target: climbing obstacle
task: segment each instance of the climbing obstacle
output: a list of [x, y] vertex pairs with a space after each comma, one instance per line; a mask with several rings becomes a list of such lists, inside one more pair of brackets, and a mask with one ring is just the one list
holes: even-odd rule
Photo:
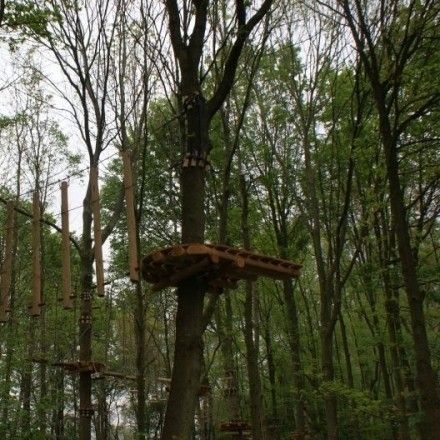
[[12, 257], [12, 247], [14, 223], [14, 206], [12, 201], [9, 201], [7, 205], [6, 222], [6, 233], [4, 251], [4, 261], [1, 267], [0, 296], [0, 322], [6, 322], [8, 319], [8, 312], [9, 294], [12, 277], [12, 268], [13, 264]]
[[224, 245], [202, 244], [182, 244], [155, 251], [144, 257], [141, 264], [143, 277], [148, 282], [153, 284], [152, 291], [158, 291], [168, 287], [176, 287], [181, 283], [190, 278], [196, 278], [205, 283], [209, 292], [221, 293], [225, 287], [232, 289], [237, 287], [237, 282], [242, 279], [255, 280], [260, 276], [281, 280], [298, 277], [301, 266], [286, 260], [265, 256], [248, 251]]

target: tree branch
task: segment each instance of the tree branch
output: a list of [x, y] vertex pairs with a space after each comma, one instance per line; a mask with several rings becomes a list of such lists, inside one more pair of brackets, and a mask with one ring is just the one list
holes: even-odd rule
[[[263, 18], [269, 10], [273, 3], [273, 0], [265, 0], [258, 11], [251, 17], [245, 25], [238, 27], [238, 34], [227, 59], [225, 65], [222, 78], [215, 92], [207, 104], [207, 112], [209, 121], [214, 116], [226, 98], [233, 85], [239, 59], [244, 45], [250, 33]], [[238, 6], [241, 4], [238, 1]]]

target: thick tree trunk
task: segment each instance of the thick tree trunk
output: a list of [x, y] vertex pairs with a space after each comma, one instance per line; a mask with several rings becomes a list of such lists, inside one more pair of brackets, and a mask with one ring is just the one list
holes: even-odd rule
[[202, 318], [204, 293], [204, 286], [199, 285], [193, 280], [188, 280], [178, 287], [178, 307], [176, 319], [176, 336], [173, 373], [172, 373], [170, 394], [168, 402], [162, 436], [162, 440], [171, 440], [175, 439], [190, 440], [192, 433], [193, 422], [202, 369], [203, 343], [202, 335], [203, 331], [203, 322]]
[[[174, 352], [174, 361], [170, 391], [162, 436], [163, 440], [181, 439], [186, 440], [191, 437], [195, 411], [202, 370], [203, 348], [203, 306], [206, 290], [206, 286], [191, 278], [179, 284], [177, 295], [176, 338]], [[203, 163], [195, 166], [187, 166], [183, 163], [180, 182], [182, 206], [182, 243], [203, 243], [205, 230], [205, 169]], [[182, 95], [186, 97], [186, 153], [195, 158], [200, 157], [207, 154], [209, 145], [208, 124], [204, 99], [199, 88], [196, 71], [193, 66], [188, 66], [188, 70], [182, 73], [183, 79], [181, 89]]]

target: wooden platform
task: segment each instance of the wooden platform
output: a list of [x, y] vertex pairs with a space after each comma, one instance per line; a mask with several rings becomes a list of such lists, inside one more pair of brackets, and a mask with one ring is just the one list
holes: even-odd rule
[[106, 370], [106, 365], [102, 363], [93, 361], [89, 362], [73, 361], [68, 361], [52, 362], [47, 359], [41, 358], [31, 358], [30, 361], [36, 363], [42, 364], [46, 364], [53, 367], [63, 368], [66, 372], [70, 374], [74, 374], [84, 372], [92, 372], [92, 379], [95, 380], [104, 379], [105, 377], [109, 377], [133, 381], [137, 380], [137, 376], [133, 375], [129, 375], [112, 371]]
[[[202, 383], [198, 391], [198, 397], [202, 397], [206, 396], [210, 394], [211, 390], [210, 386], [208, 384], [204, 384]], [[157, 382], [164, 386], [166, 392], [169, 392], [171, 387], [171, 378], [157, 377]]]
[[236, 288], [238, 281], [242, 279], [255, 280], [260, 276], [281, 280], [298, 277], [300, 272], [301, 266], [286, 260], [265, 256], [240, 249], [223, 245], [201, 244], [182, 244], [155, 251], [143, 258], [141, 266], [144, 279], [153, 284], [153, 291], [158, 291], [167, 287], [176, 287], [182, 282], [190, 278], [196, 278], [207, 283], [208, 291], [220, 292], [225, 288]]
[[235, 433], [241, 435], [245, 435], [250, 434], [251, 428], [250, 424], [242, 420], [232, 420], [228, 421], [225, 421], [220, 423], [220, 428], [219, 426], [220, 431], [224, 432]]
[[66, 371], [70, 373], [79, 373], [83, 372], [100, 373], [104, 372], [105, 368], [105, 364], [98, 362], [88, 362], [75, 361], [71, 362], [58, 362], [50, 364], [56, 367], [61, 367]]

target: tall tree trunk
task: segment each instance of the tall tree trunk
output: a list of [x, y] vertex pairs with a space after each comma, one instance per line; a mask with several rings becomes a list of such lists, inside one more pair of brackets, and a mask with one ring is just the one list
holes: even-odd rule
[[347, 335], [346, 329], [342, 313], [340, 313], [338, 321], [340, 326], [342, 342], [347, 373], [347, 382], [349, 387], [353, 389], [354, 387], [354, 382], [352, 369], [352, 365], [350, 351]]
[[[193, 14], [194, 26], [188, 42], [186, 36], [182, 36], [179, 3], [175, 0], [166, 0], [166, 9], [168, 14], [170, 35], [174, 53], [179, 63], [181, 78], [178, 91], [184, 103], [186, 128], [180, 183], [182, 215], [182, 243], [204, 243], [205, 221], [204, 203], [205, 199], [205, 164], [211, 148], [209, 136], [209, 128], [211, 119], [224, 102], [233, 85], [239, 57], [249, 34], [269, 10], [273, 0], [265, 0], [256, 13], [246, 23], [246, 5], [242, 2], [237, 2], [237, 36], [226, 62], [222, 78], [208, 105], [203, 95], [200, 80], [200, 64], [205, 42], [205, 33], [207, 24], [209, 0], [192, 3], [192, 11], [188, 11], [186, 1], [183, 5], [185, 13]], [[178, 301], [176, 321], [176, 338], [174, 362], [170, 393], [162, 438], [168, 440], [179, 438], [186, 440], [190, 437], [202, 367], [204, 322], [203, 309], [206, 287], [192, 278], [181, 283], [177, 290]], [[190, 166], [185, 166], [185, 158], [192, 162]], [[194, 160], [197, 166], [192, 166]]]
[[234, 360], [233, 337], [233, 313], [230, 292], [226, 291], [224, 295], [225, 303], [225, 311], [223, 317], [220, 307], [217, 308], [215, 314], [218, 334], [221, 345], [221, 349], [225, 382], [223, 391], [229, 418], [231, 420], [236, 420], [240, 418], [240, 402], [238, 378]]
[[299, 325], [297, 308], [294, 293], [293, 284], [291, 279], [283, 281], [283, 286], [284, 302], [286, 306], [290, 330], [290, 342], [292, 365], [295, 403], [295, 421], [296, 423], [295, 438], [299, 440], [303, 439], [305, 435], [305, 409], [303, 391], [304, 393], [304, 379], [301, 365]]
[[417, 274], [417, 265], [412, 251], [405, 206], [401, 187], [396, 144], [393, 140], [388, 122], [385, 117], [380, 116], [380, 127], [384, 148], [390, 196], [391, 211], [396, 234], [399, 254], [409, 309], [416, 362], [416, 380], [420, 395], [421, 408], [423, 412], [420, 428], [424, 438], [433, 440], [440, 436], [440, 400], [438, 394], [437, 381], [431, 363], [431, 357], [426, 329], [426, 324], [423, 306], [424, 296], [420, 289]]
[[[217, 329], [220, 339], [225, 379], [224, 395], [226, 402], [226, 406], [230, 420], [236, 420], [240, 418], [240, 399], [238, 378], [234, 360], [233, 335], [233, 310], [231, 300], [230, 292], [226, 289], [224, 293], [225, 310], [223, 318], [221, 308], [217, 307], [215, 315], [216, 319]], [[235, 147], [231, 141], [229, 114], [229, 100], [225, 104], [226, 110], [222, 107], [219, 112], [221, 118], [223, 131], [223, 138], [225, 146], [224, 162], [225, 166], [222, 182], [222, 189], [219, 213], [219, 244], [228, 244], [228, 218], [230, 199], [230, 186], [231, 168]]]
[[[198, 392], [201, 378], [203, 354], [203, 334], [204, 330], [203, 309], [206, 286], [195, 279], [191, 278], [181, 283], [177, 289], [176, 335], [172, 376], [170, 393], [166, 411], [162, 440], [170, 440], [176, 438], [186, 440], [191, 437]], [[185, 63], [182, 69], [182, 80], [179, 91], [185, 99], [186, 143], [184, 147], [184, 154], [188, 154], [192, 158], [206, 156], [208, 152], [209, 141], [206, 102], [202, 94], [198, 79], [197, 66]], [[203, 163], [196, 166], [182, 166], [180, 179], [181, 195], [182, 235], [181, 239], [182, 243], [204, 243], [205, 213], [204, 209], [205, 195], [205, 168]]]
[[64, 389], [65, 385], [64, 376], [64, 372], [62, 369], [58, 369], [55, 373], [53, 392], [55, 402], [55, 406], [52, 419], [54, 436], [56, 440], [64, 440], [64, 410], [65, 402]]
[[[264, 419], [260, 373], [258, 363], [258, 334], [255, 323], [258, 318], [254, 312], [255, 306], [255, 287], [251, 281], [246, 281], [246, 294], [244, 315], [245, 321], [245, 327], [244, 331], [246, 350], [246, 359], [248, 374], [250, 393], [250, 405], [252, 425], [252, 431], [253, 439], [258, 440], [262, 440], [265, 438], [264, 434], [263, 423]], [[251, 250], [251, 242], [249, 228], [249, 208], [247, 184], [244, 175], [240, 175], [240, 188], [242, 203], [242, 214], [241, 218], [242, 228], [243, 244], [245, 249]]]
[[32, 381], [33, 364], [31, 360], [34, 354], [36, 321], [33, 317], [29, 317], [28, 325], [28, 332], [27, 339], [28, 347], [27, 354], [28, 358], [24, 363], [20, 388], [20, 398], [22, 405], [21, 428], [21, 435], [23, 439], [30, 438], [31, 426], [31, 403]]
[[[276, 374], [272, 343], [272, 337], [270, 329], [270, 323], [268, 318], [265, 324], [264, 334], [263, 338], [266, 346], [267, 360], [269, 381], [270, 385], [271, 404], [272, 410], [272, 420], [274, 425], [278, 424], [278, 409], [276, 387]], [[273, 427], [277, 429], [277, 426]]]

